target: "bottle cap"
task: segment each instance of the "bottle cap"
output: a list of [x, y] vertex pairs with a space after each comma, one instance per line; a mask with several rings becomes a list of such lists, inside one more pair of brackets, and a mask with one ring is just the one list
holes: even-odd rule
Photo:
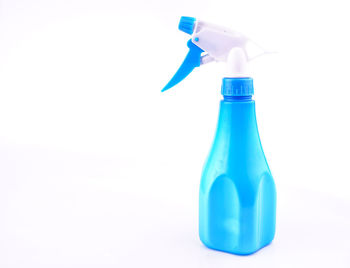
[[227, 96], [249, 96], [254, 94], [253, 81], [253, 80], [254, 79], [246, 77], [248, 78], [223, 78], [221, 91], [222, 95]]

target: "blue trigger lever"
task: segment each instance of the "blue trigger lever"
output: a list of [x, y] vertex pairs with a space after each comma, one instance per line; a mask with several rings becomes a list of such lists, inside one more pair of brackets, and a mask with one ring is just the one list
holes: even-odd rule
[[187, 42], [187, 45], [189, 49], [189, 51], [181, 66], [172, 78], [162, 90], [162, 92], [163, 92], [169, 89], [177, 84], [187, 77], [194, 69], [195, 68], [200, 66], [201, 60], [201, 55], [204, 51], [193, 43], [191, 39]]

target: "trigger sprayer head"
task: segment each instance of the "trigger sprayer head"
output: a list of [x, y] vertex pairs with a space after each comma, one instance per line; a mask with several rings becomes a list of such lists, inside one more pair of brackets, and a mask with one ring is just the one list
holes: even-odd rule
[[[268, 52], [259, 46], [244, 35], [226, 28], [212, 24], [190, 17], [181, 17], [178, 29], [192, 36], [191, 37], [187, 44], [189, 51], [183, 63], [173, 77], [162, 90], [163, 91], [167, 90], [174, 86], [187, 77], [195, 68], [207, 63], [214, 61], [227, 63], [227, 78], [240, 78], [249, 77], [248, 72], [248, 62], [253, 59]], [[249, 57], [246, 46], [248, 42], [252, 43], [263, 51], [262, 53]], [[207, 52], [203, 55], [201, 54]]]

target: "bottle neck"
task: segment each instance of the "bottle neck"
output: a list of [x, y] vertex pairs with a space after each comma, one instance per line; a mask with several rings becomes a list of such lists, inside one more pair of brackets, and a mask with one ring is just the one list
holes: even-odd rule
[[252, 99], [252, 95], [242, 96], [225, 96], [224, 94], [223, 98], [224, 96], [224, 101], [231, 102], [238, 102], [251, 101]]
[[227, 137], [234, 136], [240, 140], [244, 140], [249, 137], [258, 136], [255, 112], [255, 103], [252, 97], [254, 93], [253, 84], [253, 78], [223, 78], [222, 88], [221, 92], [224, 98], [221, 102], [220, 107], [218, 126], [218, 130], [217, 134]]

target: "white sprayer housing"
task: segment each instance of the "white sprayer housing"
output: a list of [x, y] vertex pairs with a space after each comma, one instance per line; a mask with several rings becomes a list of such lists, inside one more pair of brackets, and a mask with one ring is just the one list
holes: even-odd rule
[[[240, 33], [221, 26], [219, 26], [189, 17], [182, 17], [179, 24], [179, 29], [184, 32], [193, 35], [187, 44], [190, 50], [183, 63], [168, 84], [161, 90], [164, 91], [172, 87], [184, 79], [188, 74], [192, 72], [194, 68], [213, 61], [220, 62], [225, 62], [227, 65], [225, 77], [230, 78], [243, 77], [250, 77], [248, 69], [248, 63], [253, 59], [267, 53], [271, 53], [261, 47], [244, 35]], [[248, 43], [255, 45], [262, 52], [256, 55], [249, 55], [247, 48]]]

